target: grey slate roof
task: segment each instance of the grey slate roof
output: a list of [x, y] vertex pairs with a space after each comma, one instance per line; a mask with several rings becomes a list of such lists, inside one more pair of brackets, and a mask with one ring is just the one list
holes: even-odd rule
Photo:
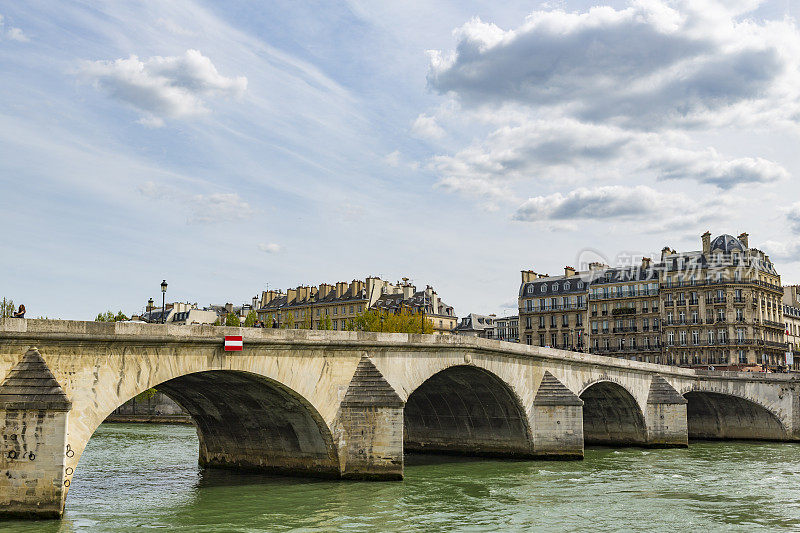
[[403, 401], [367, 356], [362, 356], [340, 406], [347, 407], [363, 406], [394, 407], [403, 407]]
[[67, 411], [71, 410], [71, 403], [36, 348], [31, 348], [26, 352], [21, 361], [11, 369], [6, 378], [0, 386], [0, 410], [36, 410]]
[[554, 376], [549, 371], [545, 371], [544, 375], [533, 402], [534, 405], [568, 405], [581, 406], [585, 403], [564, 385]]
[[685, 404], [689, 402], [682, 396], [661, 376], [656, 374], [652, 377], [647, 402], [649, 404]]

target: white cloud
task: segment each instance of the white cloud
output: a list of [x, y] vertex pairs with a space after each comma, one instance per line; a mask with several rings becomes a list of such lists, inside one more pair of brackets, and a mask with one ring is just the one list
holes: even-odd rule
[[556, 193], [545, 196], [531, 197], [518, 208], [514, 218], [523, 221], [552, 220], [604, 219], [629, 218], [659, 212], [670, 206], [680, 205], [680, 198], [674, 195], [665, 194], [644, 186], [627, 187], [621, 186], [602, 186], [593, 188], [579, 188], [566, 194]]
[[202, 55], [199, 51], [190, 49], [182, 56], [165, 57], [155, 56], [143, 61], [133, 54], [127, 59], [91, 61], [83, 63], [80, 73], [112, 97], [127, 103], [146, 113], [139, 123], [155, 127], [165, 118], [183, 118], [207, 113], [206, 99], [216, 97], [240, 97], [247, 89], [247, 79], [242, 76], [231, 78], [221, 75], [208, 57]]
[[266, 253], [273, 254], [278, 253], [282, 250], [282, 246], [276, 243], [262, 243], [258, 245], [258, 249]]
[[508, 195], [508, 184], [518, 181], [541, 183], [552, 178], [565, 179], [565, 173], [576, 176], [576, 181], [596, 179], [598, 166], [612, 168], [626, 176], [643, 178], [651, 175], [662, 180], [687, 179], [728, 189], [743, 183], [769, 183], [785, 179], [789, 174], [783, 167], [765, 159], [748, 157], [726, 160], [712, 148], [703, 150], [669, 147], [669, 143], [678, 141], [667, 135], [630, 131], [617, 127], [583, 123], [573, 119], [562, 118], [547, 120], [529, 120], [520, 125], [501, 127], [479, 141], [453, 155], [439, 155], [431, 158], [429, 167], [441, 177], [440, 183], [449, 189], [465, 192], [473, 189], [480, 195], [489, 194]]
[[21, 42], [29, 42], [30, 39], [24, 34], [23, 30], [17, 27], [8, 26], [7, 29], [4, 23], [4, 17], [0, 14], [0, 40], [6, 39]]
[[198, 35], [193, 31], [185, 29], [174, 22], [173, 20], [164, 18], [163, 17], [156, 20], [156, 24], [171, 33], [180, 36], [185, 36], [189, 37]]
[[385, 156], [385, 160], [388, 165], [392, 167], [399, 167], [401, 160], [401, 155], [399, 151], [395, 150]]
[[800, 236], [800, 202], [795, 203], [786, 210], [786, 216], [792, 230]]
[[254, 215], [254, 209], [236, 193], [192, 194], [171, 186], [148, 181], [138, 187], [140, 194], [149, 198], [174, 202], [183, 206], [187, 213], [187, 224], [207, 224], [220, 222], [241, 221], [249, 219]]
[[435, 117], [429, 116], [421, 113], [415, 120], [411, 128], [412, 135], [424, 139], [439, 139], [445, 136], [445, 130], [440, 126], [438, 124]]
[[[428, 81], [432, 88], [442, 93], [453, 93], [466, 105], [497, 105], [503, 102], [517, 102], [535, 107], [558, 108], [579, 119], [597, 122], [611, 120], [640, 130], [669, 126], [691, 127], [715, 121], [727, 112], [733, 116], [744, 107], [753, 120], [780, 112], [786, 120], [797, 113], [800, 75], [800, 34], [790, 20], [757, 23], [736, 18], [742, 9], [731, 9], [710, 0], [640, 1], [621, 11], [602, 5], [580, 14], [561, 11], [534, 11], [519, 28], [507, 31], [475, 18], [454, 32], [459, 43], [453, 52], [432, 52]], [[793, 102], [776, 109], [775, 103]]]

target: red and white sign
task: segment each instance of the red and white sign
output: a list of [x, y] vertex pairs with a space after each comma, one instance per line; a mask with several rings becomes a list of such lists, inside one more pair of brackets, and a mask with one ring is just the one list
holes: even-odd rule
[[225, 336], [225, 351], [243, 351], [243, 336]]

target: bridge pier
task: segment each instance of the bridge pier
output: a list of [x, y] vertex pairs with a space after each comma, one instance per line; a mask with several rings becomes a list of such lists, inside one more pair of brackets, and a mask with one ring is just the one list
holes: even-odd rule
[[368, 357], [364, 356], [359, 363], [341, 405], [336, 425], [339, 438], [339, 454], [341, 477], [347, 479], [398, 480], [403, 478], [404, 451], [403, 446], [403, 413], [404, 403]]
[[583, 402], [548, 371], [545, 372], [534, 399], [531, 417], [531, 425], [533, 433], [534, 454], [538, 457], [553, 459], [582, 459], [584, 454], [583, 415]]
[[66, 478], [65, 460], [68, 453], [66, 442], [68, 416], [71, 404], [36, 348], [31, 348], [10, 372], [0, 387], [0, 517], [58, 518], [62, 516], [69, 482]]
[[651, 380], [645, 415], [645, 419], [647, 427], [647, 446], [656, 448], [688, 447], [687, 402], [661, 375], [654, 375]]

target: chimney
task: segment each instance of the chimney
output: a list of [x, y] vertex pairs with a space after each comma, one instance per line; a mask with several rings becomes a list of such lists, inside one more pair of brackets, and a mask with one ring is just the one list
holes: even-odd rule
[[345, 293], [347, 289], [348, 285], [346, 282], [337, 282], [335, 288], [335, 295], [337, 298], [341, 298]]
[[711, 253], [710, 245], [711, 239], [711, 235], [709, 231], [707, 231], [701, 236], [702, 242], [702, 246], [703, 254], [707, 256]]
[[532, 281], [536, 279], [537, 275], [535, 271], [529, 270], [522, 270], [521, 273], [522, 283], [527, 283]]
[[291, 303], [297, 296], [297, 290], [295, 289], [287, 289], [287, 305]]
[[404, 282], [402, 286], [402, 290], [403, 298], [404, 300], [410, 298], [416, 291], [416, 286], [412, 285], [406, 281], [407, 282]]
[[601, 262], [590, 262], [588, 266], [590, 270], [594, 271], [595, 270], [600, 270], [608, 267], [609, 266]]
[[663, 262], [667, 256], [674, 252], [670, 249], [671, 248], [664, 246], [666, 247], [662, 248], [661, 255], [661, 261]]
[[647, 270], [650, 268], [651, 262], [651, 258], [649, 257], [643, 257], [642, 259], [641, 266], [641, 270]]
[[538, 279], [546, 278], [550, 276], [547, 274], [538, 274]]
[[574, 267], [569, 266], [565, 266], [564, 269], [564, 276], [567, 277], [571, 277], [575, 275], [576, 271]]
[[333, 285], [328, 284], [324, 283], [319, 285], [318, 292], [320, 298], [324, 298], [328, 296], [333, 289]]
[[749, 248], [748, 237], [749, 237], [748, 233], [744, 232], [738, 236], [739, 241], [743, 244], [745, 248]]
[[231, 303], [226, 303], [224, 307], [227, 313], [232, 313], [233, 311], [233, 304]]

